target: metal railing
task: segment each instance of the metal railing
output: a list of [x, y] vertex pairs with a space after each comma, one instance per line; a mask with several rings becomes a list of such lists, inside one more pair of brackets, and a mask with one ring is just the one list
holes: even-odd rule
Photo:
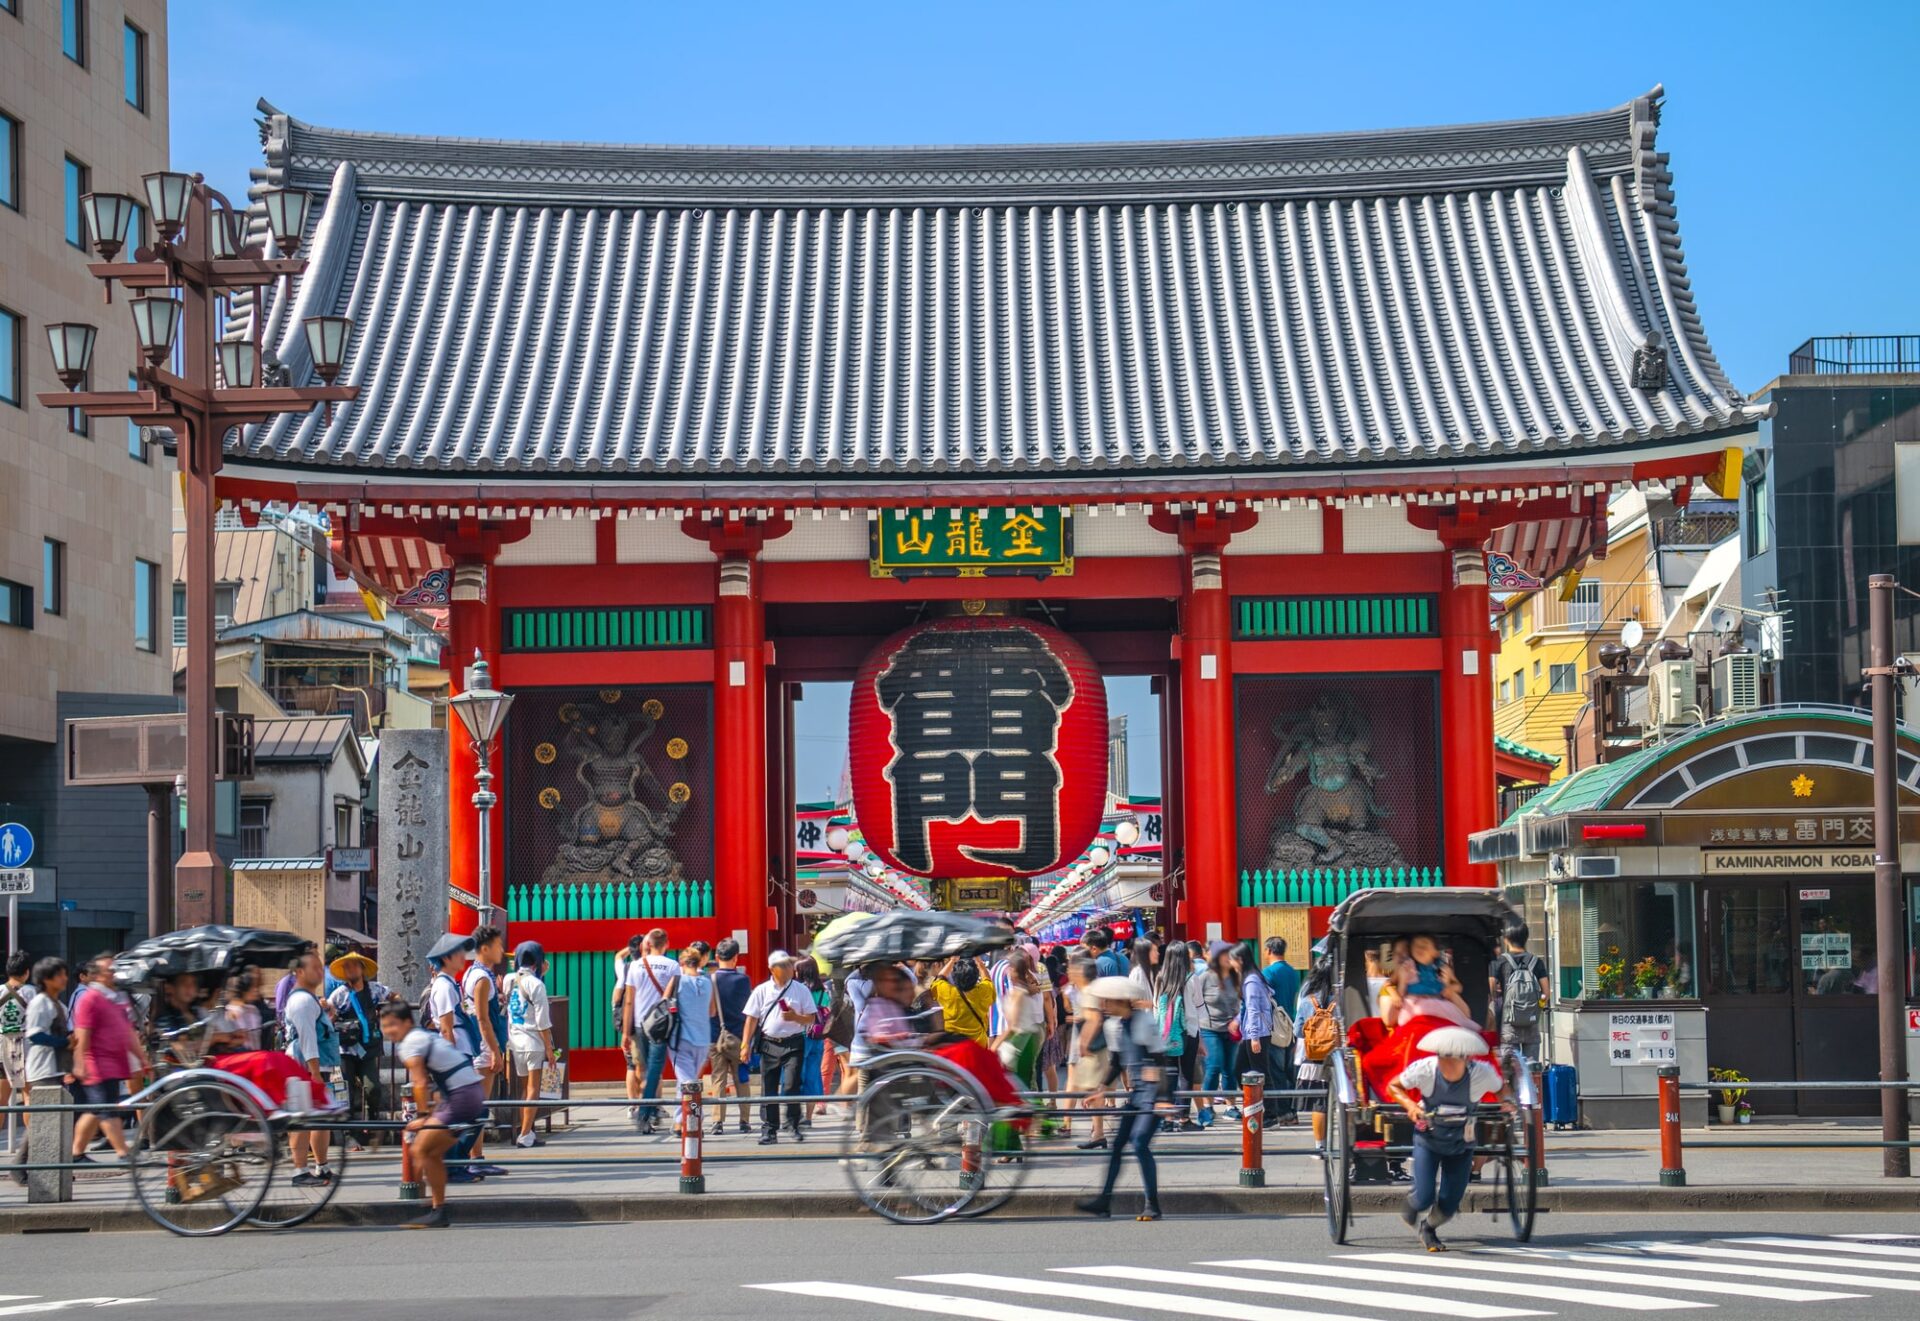
[[[1680, 1107], [1681, 1093], [1719, 1093], [1758, 1091], [1797, 1092], [1902, 1091], [1912, 1098], [1920, 1095], [1920, 1081], [1840, 1080], [1774, 1080], [1737, 1082], [1682, 1082], [1676, 1066], [1664, 1066], [1658, 1070], [1658, 1110], [1661, 1162], [1659, 1181], [1662, 1186], [1685, 1187], [1684, 1146]], [[1886, 1177], [1908, 1177], [1912, 1140], [1821, 1140], [1822, 1149], [1842, 1150], [1851, 1149], [1880, 1150], [1887, 1153]], [[1714, 1139], [1712, 1147], [1726, 1149], [1791, 1149], [1805, 1147], [1805, 1142], [1758, 1139]]]
[[1789, 354], [1789, 373], [1795, 375], [1853, 374], [1883, 374], [1920, 372], [1920, 335], [1883, 335], [1867, 336], [1846, 335], [1810, 338]]

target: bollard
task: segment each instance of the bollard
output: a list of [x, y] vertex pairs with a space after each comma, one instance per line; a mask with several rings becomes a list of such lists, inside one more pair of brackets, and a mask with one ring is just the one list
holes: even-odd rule
[[[401, 1167], [398, 1200], [407, 1201], [420, 1200], [423, 1196], [423, 1189], [413, 1165], [412, 1144], [414, 1133], [402, 1131], [401, 1136]], [[417, 1114], [413, 1105], [409, 1103], [403, 1107], [402, 1118], [410, 1124]]]
[[1679, 1071], [1678, 1066], [1662, 1066], [1658, 1072], [1658, 1093], [1661, 1160], [1659, 1179], [1661, 1186], [1678, 1187], [1685, 1186], [1686, 1176], [1683, 1163]]
[[1550, 1181], [1546, 1162], [1545, 1143], [1546, 1127], [1544, 1117], [1544, 1073], [1538, 1062], [1529, 1065], [1533, 1076], [1535, 1103], [1531, 1111], [1531, 1126], [1530, 1143], [1534, 1158], [1533, 1180], [1536, 1186], [1546, 1186]]
[[700, 1194], [705, 1192], [704, 1175], [702, 1171], [703, 1112], [701, 1083], [682, 1081], [680, 1085], [681, 1168], [679, 1182], [679, 1191], [684, 1194]]
[[1241, 1125], [1242, 1129], [1242, 1164], [1239, 1175], [1239, 1185], [1245, 1187], [1261, 1187], [1265, 1185], [1263, 1158], [1264, 1074], [1250, 1071], [1242, 1075]]

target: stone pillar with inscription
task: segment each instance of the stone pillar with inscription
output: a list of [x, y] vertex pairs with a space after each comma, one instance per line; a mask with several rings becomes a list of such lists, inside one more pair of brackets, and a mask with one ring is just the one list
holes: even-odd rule
[[379, 770], [380, 845], [378, 863], [379, 938], [378, 959], [382, 981], [397, 993], [414, 1000], [429, 978], [425, 951], [448, 931], [449, 859], [449, 742], [445, 730], [386, 730], [380, 735]]

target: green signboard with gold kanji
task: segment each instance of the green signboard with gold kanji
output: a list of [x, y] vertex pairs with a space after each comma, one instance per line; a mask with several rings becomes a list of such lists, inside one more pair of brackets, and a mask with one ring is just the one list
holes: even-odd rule
[[870, 569], [873, 577], [942, 576], [946, 577], [1047, 576], [1072, 574], [1071, 521], [1059, 507], [979, 509], [885, 510], [871, 526]]

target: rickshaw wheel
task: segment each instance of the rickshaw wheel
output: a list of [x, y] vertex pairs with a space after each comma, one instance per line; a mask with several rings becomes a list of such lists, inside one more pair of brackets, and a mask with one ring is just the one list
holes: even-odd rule
[[1537, 1212], [1539, 1154], [1533, 1141], [1533, 1109], [1521, 1108], [1508, 1122], [1508, 1134], [1503, 1153], [1503, 1180], [1509, 1219], [1516, 1240], [1523, 1243], [1531, 1239]]
[[263, 1109], [239, 1084], [200, 1078], [161, 1091], [150, 1099], [129, 1145], [129, 1167], [137, 1199], [150, 1218], [168, 1231], [188, 1238], [222, 1235], [249, 1219], [259, 1208], [271, 1184], [276, 1156], [275, 1136]]
[[[856, 1121], [843, 1138], [842, 1165], [864, 1206], [887, 1219], [902, 1224], [931, 1224], [965, 1212], [993, 1178], [990, 1107], [976, 1085], [958, 1070], [934, 1058], [882, 1068], [856, 1101]], [[1019, 1167], [1001, 1167], [998, 1176]]]
[[329, 1129], [330, 1142], [327, 1162], [333, 1176], [327, 1183], [316, 1186], [294, 1186], [290, 1179], [300, 1171], [292, 1160], [289, 1134], [284, 1124], [275, 1126], [276, 1177], [269, 1186], [257, 1210], [248, 1217], [248, 1223], [264, 1229], [289, 1229], [308, 1222], [330, 1203], [344, 1179], [349, 1161], [348, 1134], [344, 1129]]
[[1330, 1238], [1335, 1244], [1344, 1245], [1350, 1229], [1352, 1213], [1351, 1188], [1352, 1155], [1351, 1144], [1351, 1117], [1339, 1099], [1338, 1079], [1331, 1079], [1329, 1085], [1326, 1106], [1325, 1138], [1321, 1152], [1326, 1214]]
[[[1029, 1162], [1035, 1154], [1034, 1135], [1038, 1124], [1030, 1126], [1026, 1135], [1018, 1137], [1018, 1147], [1003, 1145], [1004, 1137], [1015, 1132], [1010, 1126], [989, 1122], [989, 1137], [982, 1170], [982, 1185], [971, 1201], [954, 1214], [961, 1218], [979, 1218], [998, 1210], [1009, 1202], [1025, 1182]], [[1015, 1158], [1005, 1164], [999, 1162], [1008, 1155]]]

